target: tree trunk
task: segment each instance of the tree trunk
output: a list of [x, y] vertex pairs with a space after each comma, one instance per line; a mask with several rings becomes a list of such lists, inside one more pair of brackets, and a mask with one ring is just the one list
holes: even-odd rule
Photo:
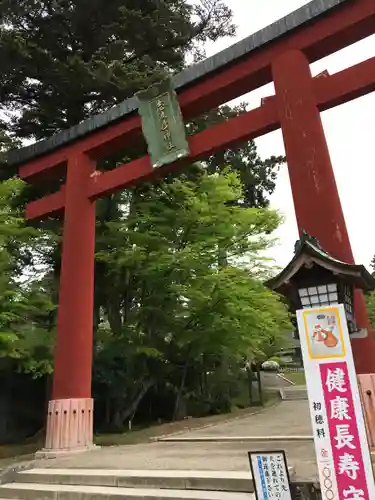
[[125, 423], [130, 417], [133, 418], [137, 410], [140, 403], [145, 396], [149, 390], [155, 383], [155, 381], [151, 379], [143, 382], [136, 396], [129, 405], [124, 408], [124, 399], [121, 398], [114, 401], [114, 408], [111, 419], [110, 423], [110, 427], [114, 429], [121, 429], [124, 427]]
[[188, 364], [188, 358], [187, 356], [184, 366], [180, 384], [178, 392], [176, 398], [173, 416], [173, 420], [174, 422], [177, 418], [181, 402], [181, 401], [183, 390], [185, 386], [187, 374]]
[[249, 402], [249, 406], [252, 406], [253, 404], [253, 392], [252, 387], [253, 377], [253, 373], [251, 369], [251, 364], [252, 363], [248, 362], [246, 364], [246, 369], [248, 381], [248, 386]]
[[219, 269], [222, 269], [228, 266], [228, 264], [227, 253], [225, 249], [220, 246], [220, 244], [219, 243], [218, 250], [218, 265]]
[[111, 419], [111, 402], [109, 397], [106, 397], [105, 400], [105, 425], [106, 427], [110, 425]]
[[45, 385], [45, 394], [44, 409], [44, 413], [45, 417], [44, 420], [43, 429], [47, 429], [47, 419], [49, 402], [51, 398], [52, 392], [52, 386], [53, 378], [52, 374], [46, 374]]
[[264, 403], [263, 400], [263, 392], [261, 378], [261, 369], [260, 371], [261, 365], [259, 364], [257, 364], [257, 372], [258, 384], [259, 398], [259, 402], [262, 407]]
[[207, 367], [205, 364], [204, 369], [204, 379], [205, 397], [206, 399], [210, 399], [211, 395], [208, 379], [207, 371]]
[[107, 307], [107, 315], [109, 324], [112, 331], [115, 335], [120, 335], [122, 330], [122, 326], [121, 307], [117, 299], [117, 304], [115, 299], [111, 297], [110, 302]]
[[115, 405], [114, 413], [113, 413], [111, 425], [111, 429], [120, 430], [122, 429], [123, 425], [123, 421], [121, 415], [121, 411], [120, 402], [116, 402]]
[[129, 418], [133, 419], [136, 412], [140, 403], [147, 393], [155, 383], [154, 379], [150, 379], [143, 382], [139, 392], [130, 405], [126, 409], [121, 412], [122, 425], [124, 425], [125, 421], [129, 419]]
[[205, 376], [205, 364], [204, 357], [202, 354], [201, 362], [200, 381], [200, 394], [202, 399], [205, 399], [206, 395]]

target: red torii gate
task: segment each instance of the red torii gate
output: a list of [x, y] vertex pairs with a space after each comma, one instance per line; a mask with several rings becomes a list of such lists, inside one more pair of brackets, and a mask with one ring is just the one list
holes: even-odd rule
[[[375, 57], [333, 75], [324, 74], [312, 79], [309, 64], [375, 33], [375, 0], [315, 0], [304, 7], [219, 54], [177, 75], [175, 83], [184, 118], [189, 119], [273, 81], [277, 94], [263, 100], [260, 107], [195, 135], [189, 139], [191, 153], [189, 159], [158, 169], [152, 169], [148, 155], [97, 176], [96, 161], [117, 150], [141, 135], [141, 121], [136, 112], [136, 102], [133, 98], [102, 114], [44, 141], [11, 153], [8, 164], [18, 167], [20, 177], [30, 183], [42, 183], [45, 177], [58, 176], [66, 169], [66, 183], [59, 191], [27, 205], [26, 218], [31, 220], [64, 212], [64, 229], [58, 319], [58, 331], [55, 350], [53, 393], [48, 412], [46, 451], [85, 449], [92, 445], [92, 419], [93, 405], [91, 393], [95, 225], [95, 199], [160, 175], [185, 163], [203, 158], [212, 153], [258, 137], [281, 127], [283, 134], [298, 226], [317, 238], [330, 255], [352, 264], [353, 257], [320, 116], [321, 112], [366, 94], [375, 90]], [[375, 341], [371, 332], [366, 338], [352, 340], [357, 373], [364, 374], [375, 372]], [[360, 292], [356, 292], [355, 302], [357, 325], [370, 330], [364, 299]]]

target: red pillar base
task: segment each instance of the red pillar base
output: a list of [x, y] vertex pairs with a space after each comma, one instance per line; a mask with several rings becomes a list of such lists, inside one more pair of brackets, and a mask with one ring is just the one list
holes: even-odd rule
[[85, 451], [94, 448], [93, 439], [93, 399], [89, 398], [83, 398], [79, 399], [62, 399], [49, 401], [48, 410], [46, 440], [45, 448], [36, 453], [36, 458], [51, 458], [65, 454]]
[[363, 411], [367, 434], [369, 446], [371, 451], [372, 456], [374, 456], [375, 450], [375, 374], [361, 374], [357, 376], [358, 382]]

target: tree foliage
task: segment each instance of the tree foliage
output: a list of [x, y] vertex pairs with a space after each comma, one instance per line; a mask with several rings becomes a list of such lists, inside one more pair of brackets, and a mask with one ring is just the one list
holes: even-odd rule
[[0, 101], [5, 112], [17, 111], [12, 120], [12, 130], [20, 137], [41, 139], [79, 122], [85, 118], [123, 100], [158, 79], [166, 71], [177, 71], [183, 68], [187, 50], [199, 59], [203, 54], [203, 43], [234, 34], [230, 9], [220, 0], [202, 0], [195, 2], [179, 0], [92, 0], [4, 0], [0, 3], [2, 72], [0, 79]]
[[[366, 303], [367, 307], [367, 310], [369, 318], [373, 333], [375, 334], [375, 291], [374, 291], [369, 294], [365, 296]], [[375, 276], [375, 255], [370, 264], [370, 266], [372, 269], [372, 275]]]
[[[198, 373], [202, 368], [202, 354], [215, 365], [223, 356], [241, 361], [246, 357], [257, 357], [272, 342], [279, 342], [290, 326], [285, 307], [276, 296], [262, 285], [261, 279], [264, 275], [264, 263], [260, 253], [271, 244], [268, 235], [279, 223], [279, 215], [267, 209], [251, 208], [244, 209], [229, 203], [243, 197], [241, 182], [236, 174], [228, 170], [221, 175], [209, 175], [204, 168], [197, 170], [195, 179], [181, 177], [162, 182], [143, 192], [132, 212], [125, 220], [106, 223], [107, 231], [102, 233], [107, 249], [98, 253], [97, 259], [112, 287], [101, 295], [105, 301], [98, 305], [106, 319], [98, 328], [98, 336], [105, 335], [97, 355], [94, 372], [102, 385], [110, 383], [112, 370], [121, 378], [121, 398], [116, 397], [119, 386], [114, 383], [114, 393], [107, 389], [107, 398], [112, 399], [115, 406], [117, 425], [129, 416], [129, 401], [137, 399], [139, 392], [132, 396], [135, 383], [142, 394], [145, 383], [149, 387], [164, 380], [176, 379], [175, 365], [184, 367], [177, 375], [183, 391], [186, 387], [186, 370], [195, 366]], [[228, 261], [226, 266], [218, 265], [218, 249], [225, 249]], [[102, 362], [106, 367], [106, 383], [103, 377]], [[203, 365], [207, 371], [213, 368], [207, 362]]]
[[41, 281], [36, 280], [36, 275], [28, 276], [28, 270], [32, 269], [39, 256], [38, 248], [49, 243], [50, 236], [34, 228], [27, 227], [23, 219], [17, 215], [12, 207], [12, 201], [22, 187], [22, 182], [17, 180], [10, 180], [0, 184], [0, 357], [11, 357], [19, 360], [19, 368], [33, 373], [37, 376], [41, 373], [51, 370], [51, 365], [48, 359], [52, 340], [49, 321], [50, 314], [55, 307], [46, 294]]
[[[202, 400], [212, 409], [215, 397], [230, 399], [230, 393], [222, 389], [229, 374], [237, 374], [246, 359], [258, 357], [283, 341], [283, 332], [290, 327], [286, 308], [279, 299], [262, 285], [269, 264], [261, 258], [261, 252], [272, 243], [270, 235], [280, 222], [279, 216], [267, 207], [283, 157], [259, 158], [254, 141], [211, 156], [201, 165], [191, 165], [182, 172], [156, 183], [109, 196], [97, 203], [97, 236], [94, 320], [95, 328], [94, 388], [98, 409], [104, 409], [106, 423], [121, 427], [139, 408], [146, 396], [173, 398], [167, 417], [176, 417], [183, 400]], [[204, 55], [204, 43], [235, 34], [230, 9], [223, 0], [112, 0], [108, 2], [101, 0], [3, 0], [0, 4], [0, 53], [3, 64], [0, 83], [2, 150], [19, 146], [20, 141], [46, 138], [120, 102], [164, 76], [182, 70], [188, 60], [200, 60]], [[10, 230], [3, 247], [7, 253], [0, 254], [0, 269], [4, 270], [0, 287], [4, 300], [0, 316], [0, 329], [4, 355], [17, 357], [20, 368], [38, 375], [51, 372], [61, 256], [61, 222], [52, 219], [29, 228], [20, 218], [20, 207], [36, 193], [10, 180], [0, 204], [5, 216], [0, 231]], [[187, 123], [188, 134], [192, 134], [245, 112], [245, 105], [235, 107], [223, 106]], [[141, 154], [137, 145], [128, 145], [128, 149], [111, 158], [104, 158], [99, 168], [113, 168], [118, 160], [127, 161]], [[206, 380], [213, 375], [219, 387], [215, 395]], [[38, 194], [53, 188], [46, 182], [38, 188]]]

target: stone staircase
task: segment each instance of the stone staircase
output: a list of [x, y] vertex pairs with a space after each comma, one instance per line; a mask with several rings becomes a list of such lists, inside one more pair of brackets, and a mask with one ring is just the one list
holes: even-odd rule
[[289, 386], [291, 387], [287, 387], [280, 389], [280, 395], [282, 400], [306, 400], [308, 399], [306, 386]]
[[250, 472], [204, 471], [122, 470], [74, 469], [31, 469], [15, 473], [13, 478], [14, 482], [0, 485], [0, 500], [10, 499], [27, 500], [109, 500], [113, 499], [144, 500], [255, 500], [254, 488]]

